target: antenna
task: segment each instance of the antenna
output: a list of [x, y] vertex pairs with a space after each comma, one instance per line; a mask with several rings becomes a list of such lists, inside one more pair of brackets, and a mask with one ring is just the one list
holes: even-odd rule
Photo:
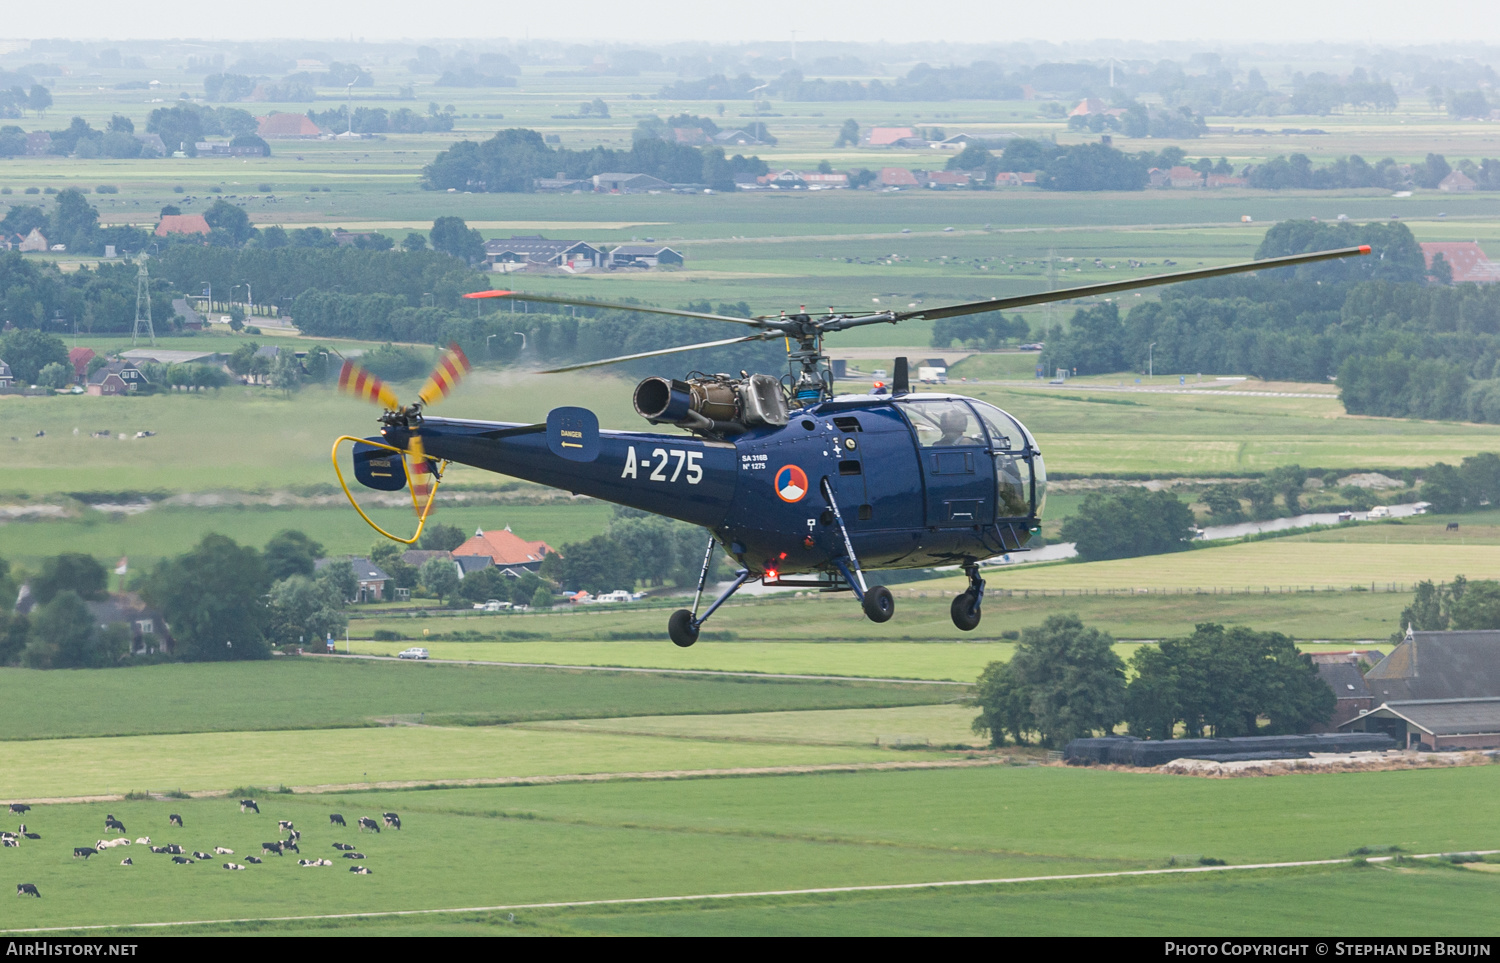
[[132, 347], [136, 344], [141, 333], [143, 324], [151, 345], [155, 346], [154, 326], [152, 320], [149, 284], [150, 280], [147, 265], [147, 257], [143, 254], [139, 262], [135, 319], [132, 337]]

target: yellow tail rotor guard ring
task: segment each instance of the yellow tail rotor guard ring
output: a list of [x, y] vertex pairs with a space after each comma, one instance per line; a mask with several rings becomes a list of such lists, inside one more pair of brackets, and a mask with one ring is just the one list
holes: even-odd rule
[[[440, 481], [441, 470], [432, 474], [432, 485], [424, 505], [418, 506], [410, 469], [407, 463], [407, 452], [403, 449], [387, 444], [345, 435], [337, 438], [333, 444], [331, 456], [334, 469], [343, 490], [351, 505], [368, 525], [383, 536], [393, 541], [408, 545], [414, 544], [420, 537], [431, 509]], [[406, 479], [407, 488], [411, 492], [413, 508], [418, 512], [418, 525], [416, 531], [410, 539], [403, 539], [386, 531], [373, 521], [358, 503], [342, 473], [337, 456], [339, 446], [346, 441], [354, 443], [362, 443], [396, 453], [401, 456], [401, 462]], [[442, 468], [446, 468], [448, 462], [444, 461]]]

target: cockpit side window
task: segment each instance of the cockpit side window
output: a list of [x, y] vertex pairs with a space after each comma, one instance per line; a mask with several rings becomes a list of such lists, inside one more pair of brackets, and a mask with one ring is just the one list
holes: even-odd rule
[[1003, 450], [1023, 450], [1030, 446], [1030, 439], [1023, 427], [1003, 411], [985, 403], [975, 401], [973, 406], [989, 430], [992, 448]]
[[968, 406], [958, 401], [935, 401], [903, 403], [902, 407], [913, 427], [920, 447], [944, 447], [981, 446], [985, 444], [985, 435], [980, 423]]

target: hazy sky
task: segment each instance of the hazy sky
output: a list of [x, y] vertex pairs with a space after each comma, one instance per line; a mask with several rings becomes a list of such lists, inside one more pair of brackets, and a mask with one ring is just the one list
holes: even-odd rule
[[572, 0], [534, 4], [470, 0], [338, 0], [241, 0], [237, 2], [158, 0], [146, 5], [114, 0], [69, 0], [65, 3], [15, 3], [7, 3], [0, 39], [59, 37], [82, 40], [173, 38], [232, 39], [284, 38], [393, 40], [430, 38], [608, 40], [638, 42], [690, 40], [724, 42], [789, 40], [793, 28], [799, 40], [940, 41], [1094, 40], [1108, 38], [1151, 41], [1263, 41], [1403, 44], [1500, 42], [1500, 6], [1493, 0], [1451, 0], [1430, 6], [1405, 0], [1261, 0], [1251, 3], [1204, 0], [1083, 0], [925, 4], [902, 0], [867, 0], [861, 3], [770, 0], [742, 3], [707, 0]]

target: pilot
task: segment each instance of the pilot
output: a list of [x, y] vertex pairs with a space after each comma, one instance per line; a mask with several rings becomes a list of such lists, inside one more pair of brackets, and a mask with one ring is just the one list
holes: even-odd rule
[[943, 446], [969, 444], [970, 440], [964, 436], [964, 432], [968, 425], [968, 416], [960, 409], [950, 409], [942, 414], [939, 419], [939, 426], [942, 432], [941, 436], [934, 444], [938, 446]]

